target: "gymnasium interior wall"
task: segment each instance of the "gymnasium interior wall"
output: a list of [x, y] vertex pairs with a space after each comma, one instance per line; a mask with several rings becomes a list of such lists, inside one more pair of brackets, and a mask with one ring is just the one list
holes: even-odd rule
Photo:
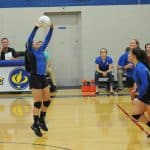
[[[81, 59], [81, 68], [82, 75], [81, 79], [90, 79], [94, 77], [95, 66], [94, 63], [95, 58], [99, 55], [99, 50], [102, 46], [108, 49], [108, 53], [114, 60], [114, 64], [116, 64], [119, 56], [123, 53], [125, 49], [128, 45], [130, 40], [134, 38], [139, 39], [142, 49], [145, 43], [150, 42], [150, 35], [149, 30], [150, 26], [150, 22], [149, 18], [150, 14], [150, 5], [110, 5], [108, 6], [98, 5], [96, 6], [67, 6], [63, 7], [59, 6], [57, 7], [35, 7], [13, 8], [0, 8], [0, 38], [4, 37], [8, 37], [10, 41], [10, 46], [14, 47], [18, 51], [24, 51], [25, 47], [25, 43], [29, 34], [38, 18], [40, 16], [46, 12], [81, 12], [81, 26], [80, 30], [81, 34], [81, 54], [82, 52]], [[42, 39], [44, 36], [44, 32], [39, 32], [36, 39]], [[62, 58], [65, 59], [65, 54]], [[62, 59], [61, 57], [57, 59]]]

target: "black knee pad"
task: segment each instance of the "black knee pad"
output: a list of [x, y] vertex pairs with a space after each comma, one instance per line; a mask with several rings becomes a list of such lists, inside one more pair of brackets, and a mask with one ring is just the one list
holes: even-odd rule
[[135, 114], [137, 115], [132, 115], [132, 116], [135, 120], [139, 120], [140, 118], [143, 114]]
[[36, 102], [34, 102], [34, 107], [40, 109], [42, 104], [42, 102], [38, 101]]
[[148, 121], [147, 124], [150, 128], [150, 121]]
[[52, 100], [46, 100], [48, 101], [44, 101], [43, 104], [46, 108], [47, 107], [50, 105], [51, 101]]

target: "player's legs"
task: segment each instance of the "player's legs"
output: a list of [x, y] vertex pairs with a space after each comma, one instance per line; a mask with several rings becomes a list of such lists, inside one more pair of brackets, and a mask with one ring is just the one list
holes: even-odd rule
[[48, 86], [43, 89], [42, 90], [42, 95], [43, 101], [40, 114], [40, 126], [44, 131], [48, 131], [48, 128], [45, 121], [47, 110], [51, 102], [50, 98], [50, 94]]
[[117, 75], [118, 85], [118, 90], [122, 90], [123, 88], [123, 76], [124, 70], [123, 69], [118, 67], [117, 71]]
[[110, 90], [110, 94], [111, 93], [115, 92], [113, 90], [114, 79], [112, 73], [113, 72], [110, 72], [106, 75], [108, 76], [108, 81]]
[[34, 122], [31, 128], [32, 128], [36, 135], [38, 136], [42, 136], [42, 134], [39, 127], [39, 115], [42, 104], [42, 90], [40, 89], [36, 89], [32, 88], [32, 95], [34, 100], [33, 115]]
[[146, 107], [144, 103], [145, 102], [140, 101], [139, 99], [135, 98], [133, 101], [132, 117], [134, 120], [139, 121], [146, 123], [148, 122], [147, 118], [145, 117], [144, 112], [146, 111]]

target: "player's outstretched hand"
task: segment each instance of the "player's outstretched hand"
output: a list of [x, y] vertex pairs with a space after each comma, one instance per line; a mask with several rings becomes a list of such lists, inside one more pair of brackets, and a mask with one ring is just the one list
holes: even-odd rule
[[53, 24], [52, 22], [50, 26], [52, 29], [54, 25]]
[[43, 25], [39, 23], [36, 23], [35, 26], [39, 28], [40, 27]]

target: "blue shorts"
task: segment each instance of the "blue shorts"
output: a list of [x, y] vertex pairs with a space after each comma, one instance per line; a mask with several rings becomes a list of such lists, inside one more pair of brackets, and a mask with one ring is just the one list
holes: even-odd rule
[[133, 78], [129, 77], [126, 77], [126, 83], [128, 88], [132, 88], [134, 84], [134, 82]]

